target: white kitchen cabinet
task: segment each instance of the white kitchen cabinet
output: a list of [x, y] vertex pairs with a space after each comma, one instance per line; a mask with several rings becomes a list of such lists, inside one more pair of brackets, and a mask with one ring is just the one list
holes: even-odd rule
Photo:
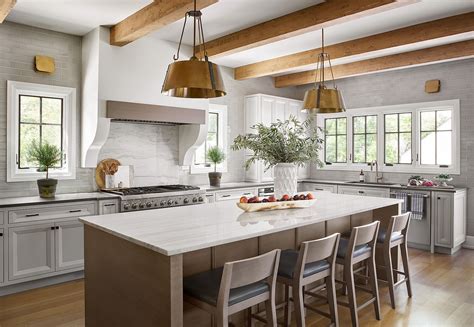
[[109, 199], [105, 200], [99, 200], [99, 207], [98, 205], [99, 211], [99, 215], [113, 214], [119, 212], [120, 200], [118, 199]]
[[250, 197], [254, 196], [258, 194], [258, 190], [255, 188], [244, 188], [240, 189], [234, 189], [222, 191], [219, 191], [215, 193], [215, 201], [231, 201], [229, 200], [235, 201], [239, 199], [243, 196]]
[[338, 186], [338, 193], [341, 194], [356, 195], [363, 196], [380, 197], [389, 198], [390, 196], [390, 189], [388, 188], [376, 188], [372, 187], [356, 186], [347, 186], [343, 185], [343, 186], [339, 185], [341, 186]]
[[5, 230], [0, 228], [0, 283], [1, 285], [4, 281], [4, 244], [5, 238], [4, 231]]
[[82, 223], [77, 220], [60, 222], [55, 224], [55, 251], [56, 271], [66, 270], [76, 268], [81, 268], [84, 264], [84, 228]]
[[9, 228], [8, 243], [8, 250], [9, 280], [17, 279], [40, 275], [55, 271], [55, 261], [54, 238], [55, 227], [53, 223], [35, 225]]
[[318, 183], [304, 182], [301, 186], [301, 191], [304, 192], [319, 192], [324, 191], [333, 193], [337, 193], [337, 185], [331, 184]]
[[434, 236], [435, 246], [439, 247], [448, 248], [448, 252], [455, 252], [466, 239], [466, 191], [464, 190], [454, 192], [433, 192], [432, 199], [432, 220], [434, 223]]
[[[261, 94], [256, 94], [245, 97], [245, 107], [244, 111], [245, 115], [245, 125], [247, 133], [255, 133], [255, 131], [249, 128], [255, 124], [262, 123], [267, 126], [279, 120], [283, 121], [288, 119], [291, 114], [296, 117], [301, 121], [306, 119], [306, 114], [301, 112], [302, 102], [297, 100]], [[266, 182], [273, 181], [273, 169], [265, 170], [264, 164], [261, 162], [255, 162], [246, 172], [246, 180], [254, 182]], [[302, 167], [298, 169], [298, 178], [309, 178], [309, 165], [306, 167]], [[248, 156], [251, 154], [247, 152], [246, 155]]]

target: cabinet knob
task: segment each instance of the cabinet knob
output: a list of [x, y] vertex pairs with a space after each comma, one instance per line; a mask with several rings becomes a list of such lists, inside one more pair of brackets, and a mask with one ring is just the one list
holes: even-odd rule
[[50, 226], [51, 230], [55, 230], [55, 226], [51, 226], [51, 228]]
[[437, 197], [438, 200], [441, 200], [441, 197]]
[[0, 237], [3, 237], [3, 233], [0, 233]]

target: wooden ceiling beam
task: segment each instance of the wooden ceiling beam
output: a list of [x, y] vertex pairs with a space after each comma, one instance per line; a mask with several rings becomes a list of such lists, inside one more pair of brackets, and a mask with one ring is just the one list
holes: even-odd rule
[[[474, 40], [468, 40], [466, 41], [458, 42], [434, 47], [387, 56], [334, 66], [333, 69], [335, 79], [343, 78], [389, 70], [399, 69], [428, 64], [474, 57]], [[280, 76], [274, 78], [276, 88], [302, 85], [314, 83], [316, 70], [307, 71]], [[325, 72], [326, 76], [330, 76], [328, 68]]]
[[[325, 47], [325, 52], [329, 53], [332, 60], [339, 58], [353, 56], [415, 43], [430, 40], [451, 36], [474, 31], [474, 11], [469, 13], [453, 16], [382, 33], [345, 42]], [[316, 64], [321, 49], [319, 48], [296, 53], [235, 68], [233, 77], [237, 80], [241, 80], [271, 75], [290, 71], [294, 69], [299, 69]]]
[[[215, 57], [232, 54], [264, 45], [326, 27], [377, 13], [416, 2], [416, 0], [359, 0], [355, 1], [339, 0], [327, 0], [324, 2], [268, 21], [267, 21], [213, 40], [205, 43], [208, 56]], [[201, 51], [201, 48], [197, 47], [196, 52]]]
[[3, 22], [7, 16], [16, 4], [16, 0], [0, 0], [0, 23], [4, 23]]
[[[187, 12], [194, 9], [193, 0], [155, 0], [154, 2], [138, 11], [112, 27], [110, 35], [110, 44], [118, 46], [122, 46], [132, 42], [152, 32], [177, 21], [183, 18]], [[218, 0], [197, 0], [197, 7], [199, 10], [218, 2]]]

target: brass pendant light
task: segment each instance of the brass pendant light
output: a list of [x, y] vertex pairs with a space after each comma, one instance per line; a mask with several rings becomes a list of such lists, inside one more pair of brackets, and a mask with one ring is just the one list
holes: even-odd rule
[[[218, 66], [208, 60], [205, 44], [204, 35], [201, 18], [202, 13], [196, 9], [196, 0], [194, 0], [194, 10], [190, 11], [186, 13], [183, 27], [176, 55], [173, 56], [174, 62], [169, 65], [162, 88], [162, 93], [169, 96], [187, 98], [209, 98], [220, 97], [226, 95], [221, 74]], [[194, 21], [193, 46], [193, 55], [188, 61], [178, 61], [180, 49], [188, 17], [192, 17]], [[200, 46], [203, 46], [204, 59], [196, 57], [196, 36], [198, 37]]]
[[[316, 113], [330, 113], [345, 112], [345, 107], [344, 101], [340, 91], [335, 84], [333, 72], [329, 54], [324, 52], [324, 29], [322, 29], [322, 45], [321, 52], [318, 56], [315, 78], [314, 88], [306, 91], [302, 110], [307, 110]], [[327, 59], [333, 82], [334, 88], [328, 88], [325, 84], [325, 68], [324, 66]]]

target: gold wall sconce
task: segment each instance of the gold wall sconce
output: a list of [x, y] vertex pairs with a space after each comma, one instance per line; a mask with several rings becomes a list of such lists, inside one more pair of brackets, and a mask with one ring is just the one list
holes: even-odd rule
[[51, 74], [55, 72], [55, 63], [54, 58], [46, 56], [39, 55], [35, 55], [35, 70], [39, 72], [49, 73]]
[[440, 90], [440, 80], [429, 80], [425, 82], [425, 92], [428, 93], [438, 93]]

